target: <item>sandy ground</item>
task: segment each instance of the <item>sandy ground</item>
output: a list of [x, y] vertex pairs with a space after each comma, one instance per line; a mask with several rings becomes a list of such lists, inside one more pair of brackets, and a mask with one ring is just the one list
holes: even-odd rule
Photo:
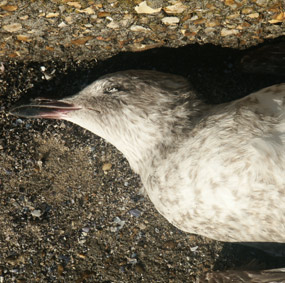
[[4, 61], [0, 72], [0, 133], [0, 276], [0, 282], [193, 282], [208, 271], [247, 268], [255, 269], [281, 267], [285, 259], [272, 257], [257, 250], [237, 245], [218, 242], [179, 231], [158, 214], [147, 197], [140, 193], [141, 184], [139, 178], [133, 173], [124, 157], [113, 147], [98, 137], [72, 124], [60, 121], [20, 119], [8, 114], [9, 109], [20, 98], [25, 100], [37, 96], [60, 97], [72, 94], [100, 75], [118, 70], [134, 68], [150, 69], [181, 74], [187, 77], [201, 95], [210, 102], [218, 103], [240, 97], [252, 91], [284, 80], [284, 76], [248, 74], [242, 73], [238, 62], [244, 53], [239, 51], [211, 46], [192, 46], [176, 49], [156, 49], [136, 54], [128, 53], [120, 54], [104, 62], [84, 61], [78, 63], [68, 62], [26, 62]]

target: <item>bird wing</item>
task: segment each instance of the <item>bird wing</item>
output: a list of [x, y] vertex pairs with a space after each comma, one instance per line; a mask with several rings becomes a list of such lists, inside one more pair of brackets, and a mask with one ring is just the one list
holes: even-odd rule
[[199, 278], [198, 282], [208, 283], [239, 282], [253, 282], [260, 283], [285, 282], [285, 268], [280, 268], [278, 269], [265, 270], [253, 271], [231, 270], [230, 270], [222, 272], [216, 272], [208, 273], [203, 277]]
[[275, 117], [279, 115], [280, 114], [284, 124], [285, 116], [285, 83], [282, 84], [279, 84], [268, 87], [251, 94], [247, 97], [249, 99], [256, 102], [256, 111], [265, 115], [270, 115]]

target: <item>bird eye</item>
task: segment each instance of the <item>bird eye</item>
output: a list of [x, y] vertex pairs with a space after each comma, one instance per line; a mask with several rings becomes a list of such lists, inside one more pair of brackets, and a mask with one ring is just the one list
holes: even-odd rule
[[119, 87], [113, 86], [111, 87], [109, 87], [105, 89], [105, 93], [109, 94], [112, 93], [118, 92], [120, 90]]

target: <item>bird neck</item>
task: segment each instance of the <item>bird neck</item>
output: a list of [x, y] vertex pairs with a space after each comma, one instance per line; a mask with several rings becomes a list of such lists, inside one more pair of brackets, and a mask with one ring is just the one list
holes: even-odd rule
[[202, 109], [198, 102], [192, 101], [190, 106], [188, 103], [175, 105], [172, 109], [168, 107], [153, 109], [146, 109], [149, 111], [140, 111], [136, 108], [132, 109], [130, 107], [122, 110], [117, 110], [113, 112], [110, 110], [107, 115], [95, 115], [87, 111], [76, 116], [71, 119], [66, 119], [86, 129], [103, 138], [109, 142], [122, 152], [129, 162], [133, 170], [140, 175], [144, 175], [144, 171], [151, 167], [153, 162], [154, 158], [159, 162], [160, 159], [166, 158], [167, 154], [173, 151], [173, 148], [177, 147], [184, 140], [188, 138], [195, 123], [203, 116], [203, 112], [197, 109]]
[[154, 160], [159, 163], [159, 160], [167, 158], [167, 156], [188, 138], [194, 125], [200, 118], [202, 116], [200, 112], [189, 110], [187, 105], [182, 105], [179, 110], [178, 108], [159, 114], [149, 115], [147, 118], [133, 115], [131, 119], [129, 114], [124, 120], [124, 115], [122, 115], [120, 120], [118, 120], [110, 135], [106, 136], [106, 140], [113, 144], [115, 146], [122, 152], [129, 162], [133, 170], [142, 176], [147, 171], [151, 168]]

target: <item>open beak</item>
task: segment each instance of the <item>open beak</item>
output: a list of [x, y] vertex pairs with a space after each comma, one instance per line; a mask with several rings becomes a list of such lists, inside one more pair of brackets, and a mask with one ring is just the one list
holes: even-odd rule
[[10, 110], [10, 114], [17, 116], [29, 118], [39, 118], [60, 119], [64, 119], [69, 112], [81, 109], [81, 108], [70, 103], [67, 103], [63, 101], [58, 100], [54, 100], [42, 98], [37, 98], [33, 100], [32, 100], [30, 104], [22, 105], [15, 107], [14, 108]]

